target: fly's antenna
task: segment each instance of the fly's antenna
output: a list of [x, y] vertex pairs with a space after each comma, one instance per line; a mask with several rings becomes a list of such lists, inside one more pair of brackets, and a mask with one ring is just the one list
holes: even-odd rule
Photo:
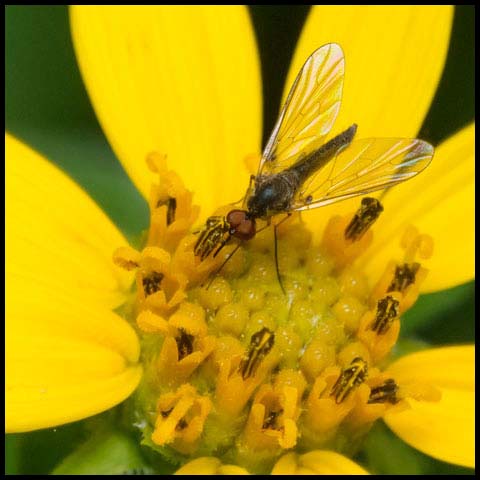
[[[211, 277], [211, 278], [206, 288], [208, 290], [212, 284], [217, 275], [219, 274], [225, 265], [233, 256], [237, 251], [241, 245], [241, 243], [239, 243], [234, 249], [227, 257], [221, 265], [215, 272]], [[215, 256], [219, 251], [224, 245], [223, 243], [220, 248], [215, 252]]]

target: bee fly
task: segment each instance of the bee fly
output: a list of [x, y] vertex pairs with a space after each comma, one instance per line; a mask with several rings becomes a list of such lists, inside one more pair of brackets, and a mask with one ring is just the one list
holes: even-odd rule
[[[243, 209], [233, 209], [225, 216], [210, 217], [198, 238], [193, 252], [203, 260], [213, 252], [214, 257], [233, 237], [243, 242], [252, 239], [257, 233], [256, 220], [266, 220], [268, 226], [273, 215], [286, 214], [286, 219], [292, 212], [312, 209], [375, 191], [385, 189], [414, 176], [428, 166], [433, 155], [433, 146], [421, 140], [396, 138], [370, 138], [353, 141], [358, 127], [354, 124], [325, 143], [326, 138], [335, 122], [341, 103], [344, 74], [344, 54], [339, 44], [331, 43], [318, 48], [307, 60], [297, 76], [262, 155], [257, 174], [252, 176], [244, 200]], [[381, 212], [381, 205], [354, 223], [346, 234], [351, 240], [359, 238]], [[283, 286], [278, 266], [277, 243], [277, 224], [274, 228], [275, 258], [278, 279], [283, 291]], [[240, 242], [227, 259], [231, 257], [239, 247]]]

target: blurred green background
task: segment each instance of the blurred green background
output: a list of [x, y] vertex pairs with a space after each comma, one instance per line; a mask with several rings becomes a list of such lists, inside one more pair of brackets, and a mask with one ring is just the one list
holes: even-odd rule
[[[104, 138], [89, 101], [77, 67], [69, 31], [67, 6], [6, 6], [5, 115], [6, 129], [49, 158], [83, 186], [130, 239], [147, 226], [147, 206], [130, 182]], [[474, 6], [457, 6], [448, 57], [443, 76], [429, 113], [418, 137], [436, 144], [474, 120]], [[264, 140], [271, 130], [277, 114], [284, 81], [295, 44], [308, 11], [309, 6], [251, 6], [250, 10], [257, 36], [261, 58], [264, 87]], [[406, 314], [402, 323], [402, 334], [414, 338], [415, 342], [441, 345], [474, 341], [474, 281], [448, 291], [422, 296], [413, 309]], [[47, 473], [86, 437], [83, 421], [51, 430], [6, 436], [6, 473], [29, 474]], [[394, 437], [385, 426], [379, 425], [372, 433], [359, 459], [379, 473], [419, 473], [468, 474], [474, 471], [451, 466], [431, 459], [410, 448]]]

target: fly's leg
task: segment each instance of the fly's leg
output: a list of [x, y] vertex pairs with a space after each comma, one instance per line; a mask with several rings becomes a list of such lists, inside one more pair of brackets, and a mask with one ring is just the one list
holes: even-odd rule
[[274, 226], [274, 249], [275, 263], [277, 278], [279, 282], [282, 291], [285, 296], [286, 294], [279, 269], [278, 258], [278, 248], [277, 229], [281, 224], [291, 216], [291, 213], [287, 213], [286, 217], [283, 218], [279, 223]]
[[251, 193], [254, 188], [254, 184], [256, 177], [256, 176], [252, 174], [250, 177], [249, 183], [245, 196], [243, 197], [243, 201], [242, 208], [244, 208], [246, 207], [246, 203], [251, 194]]
[[280, 285], [282, 291], [285, 296], [286, 294], [282, 281], [282, 280], [279, 269], [278, 258], [278, 252], [277, 229], [277, 225], [275, 225], [274, 228], [274, 249], [275, 263], [277, 278]]

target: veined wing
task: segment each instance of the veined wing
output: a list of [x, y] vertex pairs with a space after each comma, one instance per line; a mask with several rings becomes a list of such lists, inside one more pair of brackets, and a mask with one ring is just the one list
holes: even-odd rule
[[425, 141], [414, 139], [406, 139], [372, 138], [354, 141], [341, 149], [331, 161], [309, 179], [300, 190], [293, 204], [293, 210], [306, 210], [330, 204], [335, 202], [387, 188], [413, 177], [428, 166], [432, 158], [434, 151], [433, 147]]
[[263, 154], [259, 167], [258, 174], [269, 174], [276, 173], [286, 168], [295, 162], [301, 154], [308, 153], [314, 150], [323, 143], [326, 136], [330, 131], [336, 119], [340, 106], [343, 86], [344, 70], [344, 56], [341, 47], [334, 43], [330, 43], [318, 48], [307, 60], [297, 76], [284, 105]]

